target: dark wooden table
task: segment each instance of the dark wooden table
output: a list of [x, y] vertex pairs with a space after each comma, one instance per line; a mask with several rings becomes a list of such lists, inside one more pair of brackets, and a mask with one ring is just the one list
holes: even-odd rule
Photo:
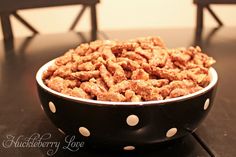
[[[219, 81], [217, 95], [214, 102], [214, 106], [205, 121], [201, 124], [196, 132], [180, 140], [162, 147], [146, 151], [133, 152], [129, 153], [125, 152], [111, 152], [108, 150], [95, 151], [86, 149], [86, 143], [85, 147], [75, 152], [62, 149], [64, 136], [56, 129], [43, 112], [40, 107], [40, 103], [37, 96], [35, 80], [35, 74], [39, 67], [48, 61], [62, 54], [67, 50], [74, 47], [82, 42], [86, 42], [90, 41], [90, 34], [86, 33], [74, 33], [72, 32], [64, 34], [44, 35], [38, 35], [34, 37], [22, 38], [15, 39], [14, 43], [10, 41], [0, 42], [0, 156], [5, 157], [32, 156], [36, 157], [47, 156], [48, 148], [37, 147], [33, 148], [20, 148], [8, 143], [9, 149], [4, 147], [3, 142], [7, 140], [8, 135], [14, 136], [15, 140], [21, 135], [25, 138], [30, 136], [35, 133], [42, 135], [49, 132], [52, 136], [48, 141], [54, 141], [61, 142], [60, 147], [54, 156], [84, 156], [88, 157], [111, 156], [161, 156], [166, 157], [170, 156], [191, 157], [208, 157], [212, 156], [221, 157], [236, 157], [236, 96], [235, 92], [236, 86], [236, 75], [235, 71], [236, 55], [236, 28], [222, 28], [220, 29], [206, 29], [202, 36], [202, 39], [197, 41], [208, 54], [217, 60], [217, 64], [214, 65], [219, 75]], [[130, 30], [103, 32], [99, 32], [98, 38], [103, 39], [127, 39], [141, 36], [156, 35], [160, 35], [166, 42], [168, 47], [177, 47], [194, 45], [197, 38], [194, 35], [194, 29], [183, 28], [183, 29]]]

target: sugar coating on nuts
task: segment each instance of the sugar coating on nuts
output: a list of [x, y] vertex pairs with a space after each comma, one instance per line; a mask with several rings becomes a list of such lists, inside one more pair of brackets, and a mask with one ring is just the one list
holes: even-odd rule
[[180, 48], [170, 49], [166, 47], [162, 40], [158, 37], [147, 37], [145, 38], [139, 38], [127, 41], [100, 40], [94, 41], [90, 43], [82, 44], [75, 49], [71, 49], [62, 56], [58, 57], [55, 61], [43, 74], [44, 83], [50, 88], [58, 92], [68, 95], [82, 98], [106, 101], [125, 102], [137, 102], [155, 100], [160, 100], [182, 96], [196, 92], [207, 86], [210, 82], [210, 77], [208, 71], [211, 66], [216, 61], [211, 57], [207, 56], [199, 47]]

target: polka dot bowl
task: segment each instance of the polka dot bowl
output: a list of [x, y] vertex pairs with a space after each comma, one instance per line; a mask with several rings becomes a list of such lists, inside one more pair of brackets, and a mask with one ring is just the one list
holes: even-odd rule
[[143, 146], [161, 143], [182, 137], [194, 131], [204, 119], [206, 117], [212, 106], [215, 94], [218, 77], [216, 71], [211, 67], [209, 71], [211, 77], [211, 81], [209, 85], [203, 89], [195, 93], [181, 97], [158, 101], [136, 102], [110, 102], [82, 99], [69, 96], [59, 93], [49, 88], [43, 83], [42, 76], [43, 72], [54, 62], [50, 61], [39, 69], [36, 76], [39, 97], [42, 105], [41, 107], [62, 134], [75, 135], [87, 144], [92, 146], [109, 147], [125, 150], [133, 150]]

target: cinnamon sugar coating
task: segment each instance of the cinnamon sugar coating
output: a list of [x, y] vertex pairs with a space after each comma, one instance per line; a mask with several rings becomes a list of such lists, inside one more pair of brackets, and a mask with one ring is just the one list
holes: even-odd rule
[[203, 53], [199, 46], [196, 47], [169, 49], [165, 45], [163, 41], [158, 37], [147, 37], [145, 38], [139, 38], [127, 41], [98, 40], [90, 43], [82, 44], [75, 49], [71, 49], [62, 56], [56, 58], [54, 64], [49, 67], [43, 74], [42, 78], [44, 82], [49, 88], [67, 95], [88, 99], [107, 101], [126, 102], [134, 102], [156, 100], [161, 100], [178, 97], [196, 92], [207, 86], [210, 82], [210, 77], [208, 71], [211, 66], [215, 63], [214, 59]]

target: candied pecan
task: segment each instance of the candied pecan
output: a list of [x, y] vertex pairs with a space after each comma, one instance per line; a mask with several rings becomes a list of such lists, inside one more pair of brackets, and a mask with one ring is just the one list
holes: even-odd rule
[[98, 100], [110, 101], [117, 102], [122, 102], [126, 100], [125, 96], [119, 93], [107, 92], [108, 93], [103, 93], [98, 96], [97, 99]]
[[103, 64], [102, 64], [99, 69], [100, 73], [100, 74], [102, 78], [109, 88], [111, 88], [114, 84], [114, 80], [111, 74], [110, 73]]
[[60, 91], [63, 95], [64, 94], [71, 96], [72, 89], [70, 88], [64, 88]]
[[91, 98], [83, 89], [76, 87], [74, 88], [73, 88], [71, 92], [71, 96], [83, 98], [87, 99]]
[[122, 53], [121, 57], [126, 57], [130, 59], [131, 60], [137, 61], [139, 64], [146, 62], [147, 62], [147, 59], [136, 53], [132, 51], [130, 51], [128, 52]]
[[45, 81], [46, 85], [50, 88], [54, 90], [59, 92], [63, 90], [65, 88], [69, 88], [69, 87], [71, 88], [76, 86], [77, 84], [78, 83], [74, 80], [66, 80], [60, 77], [56, 76], [57, 77], [51, 77], [50, 79], [46, 80]]
[[124, 42], [123, 41], [123, 46], [125, 50], [130, 51], [134, 51], [136, 47], [137, 48], [138, 47], [138, 43], [135, 42], [131, 40], [132, 41]]
[[120, 81], [126, 80], [126, 76], [124, 71], [122, 67], [118, 64], [113, 62], [110, 60], [109, 61], [108, 59], [107, 64], [109, 71], [114, 72], [113, 74], [114, 82], [117, 83], [122, 82]]
[[135, 52], [139, 55], [144, 57], [148, 60], [152, 58], [153, 57], [153, 53], [149, 50], [143, 50], [142, 48], [138, 47], [135, 49]]
[[116, 44], [114, 44], [111, 48], [112, 51], [116, 56], [123, 52], [124, 48], [121, 42], [116, 42]]
[[141, 67], [140, 66], [138, 63], [127, 58], [120, 57], [118, 58], [117, 59], [118, 64], [122, 66], [125, 70], [128, 70], [133, 71]]
[[150, 49], [154, 47], [152, 46], [166, 47], [163, 45], [165, 45], [163, 41], [158, 37], [148, 37], [142, 38], [144, 37], [140, 38], [139, 38], [136, 40], [140, 45], [143, 49]]
[[80, 88], [82, 89], [87, 93], [88, 93], [92, 96], [99, 96], [101, 93], [106, 92], [105, 90], [99, 87], [96, 83], [90, 82], [83, 82], [82, 84], [81, 82]]
[[186, 88], [191, 88], [195, 86], [195, 83], [193, 81], [189, 80], [188, 80], [184, 79], [186, 80], [180, 80], [182, 81], [178, 80], [177, 80], [170, 82], [169, 86], [170, 84], [171, 89], [179, 88], [183, 88], [181, 89]]
[[164, 48], [165, 46], [165, 44], [163, 40], [159, 37], [150, 37], [150, 39], [156, 47], [157, 46]]
[[[206, 54], [203, 53], [198, 50], [196, 50], [197, 48], [195, 49], [195, 51], [193, 50], [195, 53], [194, 54], [193, 60], [195, 64], [199, 65], [204, 66], [204, 67], [209, 68], [211, 65], [215, 63], [215, 60], [212, 57], [208, 57]], [[198, 53], [195, 52], [198, 51]], [[192, 48], [193, 49], [193, 48]]]
[[81, 71], [91, 71], [95, 70], [95, 65], [92, 64], [92, 62], [87, 62], [83, 63], [77, 66], [77, 69]]
[[162, 96], [163, 98], [167, 98], [172, 90], [170, 85], [164, 85], [166, 86], [162, 86], [160, 89], [160, 92], [159, 92]]
[[79, 55], [75, 53], [73, 53], [72, 56], [72, 61], [76, 63], [81, 63], [82, 62], [81, 59], [82, 56]]
[[125, 92], [125, 96], [127, 100], [131, 100], [131, 99], [135, 94], [135, 92], [131, 90], [126, 90]]
[[97, 60], [93, 60], [92, 62], [94, 65], [96, 70], [98, 70], [99, 69], [101, 65], [105, 65], [106, 63], [106, 62], [102, 57], [98, 57]]
[[150, 61], [148, 61], [150, 65], [155, 66], [161, 67], [165, 66], [167, 59], [169, 56], [166, 50], [158, 48], [157, 48], [153, 50], [153, 56], [148, 60]]
[[94, 51], [98, 50], [102, 45], [103, 47], [103, 41], [101, 40], [98, 40], [90, 42], [89, 47], [90, 48]]
[[97, 70], [93, 70], [95, 71], [83, 71], [72, 73], [71, 72], [71, 77], [78, 79], [82, 81], [84, 81], [88, 80], [92, 78], [96, 78], [100, 76], [100, 72]]
[[153, 75], [155, 75], [159, 77], [160, 78], [162, 78], [167, 79], [171, 81], [174, 80], [178, 80], [177, 73], [178, 75], [179, 70], [177, 69], [166, 69], [153, 66], [147, 65], [148, 64], [143, 64], [143, 68], [147, 71]]
[[149, 83], [143, 80], [135, 80], [137, 81], [133, 81], [133, 83], [131, 87], [132, 90], [139, 95], [145, 100], [161, 100], [164, 98], [160, 95], [159, 91], [160, 92], [158, 88], [156, 88], [152, 87]]
[[165, 64], [163, 68], [168, 69], [172, 69], [176, 68], [176, 65], [172, 62], [170, 58], [167, 58]]
[[127, 90], [125, 93], [126, 101], [137, 102], [143, 101], [142, 100], [140, 95], [136, 95], [134, 91], [130, 90]]
[[133, 72], [131, 78], [133, 80], [148, 80], [149, 78], [149, 74], [142, 69], [138, 69], [134, 71]]
[[100, 50], [102, 54], [102, 57], [106, 60], [116, 61], [116, 57], [112, 52], [110, 47], [106, 46], [104, 48], [103, 46], [101, 50]]
[[127, 42], [116, 42], [116, 44], [111, 48], [113, 53], [118, 54], [123, 52], [123, 50], [132, 51], [134, 51], [137, 46], [138, 48], [138, 43], [137, 43], [133, 41], [129, 41]]
[[199, 69], [202, 73], [207, 74], [208, 74], [208, 68], [200, 66], [200, 65], [193, 64], [192, 62], [188, 62], [186, 65], [186, 69], [188, 70], [195, 69]]
[[208, 71], [205, 70], [207, 69], [201, 68], [192, 68], [194, 69], [189, 69], [187, 73], [187, 76], [191, 79], [197, 83], [201, 86], [204, 87], [209, 84], [210, 80], [210, 76], [208, 75]]
[[83, 89], [76, 87], [72, 89], [71, 88], [67, 88], [62, 90], [61, 93], [72, 96], [86, 99], [90, 99], [92, 97], [88, 95]]
[[210, 77], [209, 76], [205, 74], [201, 74], [195, 75], [192, 73], [188, 73], [188, 76], [196, 82], [201, 86], [204, 87], [210, 83]]
[[161, 87], [168, 84], [169, 82], [169, 80], [167, 79], [149, 79], [148, 81], [152, 86], [157, 87]]
[[186, 70], [187, 68], [186, 64], [182, 62], [176, 61], [174, 61], [173, 64], [177, 67], [182, 70]]
[[74, 50], [70, 49], [70, 50], [63, 55], [63, 56], [56, 58], [55, 63], [56, 65], [60, 66], [65, 64], [71, 61], [72, 59], [72, 55], [74, 52]]
[[139, 95], [134, 95], [133, 97], [132, 95], [131, 102], [138, 102], [142, 101], [141, 96]]
[[187, 51], [184, 49], [178, 48], [180, 49], [175, 49], [169, 50], [169, 54], [172, 61], [173, 62], [177, 61], [178, 62], [182, 63], [183, 64], [187, 62], [191, 59], [191, 57], [188, 53], [184, 53]]
[[209, 68], [210, 67], [216, 62], [212, 57], [208, 57], [208, 59], [206, 59], [204, 63], [204, 67]]
[[56, 68], [60, 68], [56, 65], [54, 64], [51, 66], [45, 71], [43, 73], [42, 79], [44, 80], [48, 78], [53, 75], [53, 73], [58, 69]]
[[102, 78], [98, 78], [97, 77], [96, 82], [99, 87], [100, 88], [104, 91], [108, 91], [108, 88], [106, 84], [103, 80]]
[[188, 89], [189, 91], [189, 93], [193, 93], [198, 91], [204, 88], [200, 86], [196, 86]]
[[66, 65], [59, 66], [55, 72], [54, 71], [53, 76], [59, 76], [63, 78], [68, 77], [70, 77], [70, 75], [72, 72], [71, 68], [72, 70], [72, 64], [71, 63], [67, 63]]
[[122, 93], [126, 91], [126, 90], [131, 88], [133, 83], [133, 82], [126, 80], [125, 80], [121, 82], [116, 84], [111, 87], [110, 86], [109, 92], [112, 92], [117, 93], [115, 92]]
[[96, 52], [90, 54], [86, 56], [82, 56], [79, 61], [78, 63], [81, 63], [91, 61], [96, 59], [101, 56], [101, 53], [96, 51]]
[[84, 43], [82, 44], [75, 49], [75, 53], [80, 56], [84, 56], [86, 52], [87, 52], [90, 47], [88, 43]]
[[169, 98], [173, 98], [183, 96], [189, 94], [188, 90], [186, 89], [177, 88], [173, 90], [170, 92]]

